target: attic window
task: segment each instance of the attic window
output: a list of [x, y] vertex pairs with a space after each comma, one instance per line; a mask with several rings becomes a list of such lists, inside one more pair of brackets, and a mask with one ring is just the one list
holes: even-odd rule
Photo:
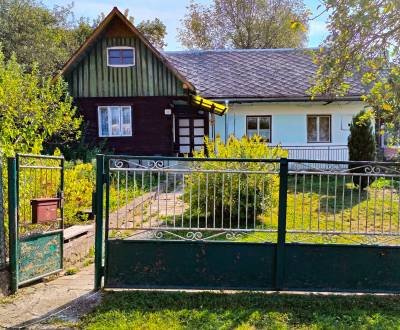
[[134, 66], [135, 64], [135, 55], [134, 48], [132, 47], [112, 47], [107, 49], [107, 62], [108, 66], [113, 67], [127, 67]]

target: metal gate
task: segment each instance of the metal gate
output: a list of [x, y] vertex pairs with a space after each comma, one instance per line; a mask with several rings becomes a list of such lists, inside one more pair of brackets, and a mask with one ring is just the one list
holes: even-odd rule
[[11, 288], [14, 293], [20, 286], [61, 271], [63, 267], [63, 198], [64, 176], [64, 157], [29, 155], [19, 154], [14, 158], [8, 158], [8, 201], [9, 223], [10, 252]]
[[103, 275], [105, 288], [155, 288], [289, 290], [322, 291], [400, 292], [400, 274], [398, 267], [400, 260], [400, 177], [399, 163], [359, 163], [277, 159], [207, 159], [105, 156], [99, 155], [97, 159], [96, 208], [96, 287], [100, 288]]

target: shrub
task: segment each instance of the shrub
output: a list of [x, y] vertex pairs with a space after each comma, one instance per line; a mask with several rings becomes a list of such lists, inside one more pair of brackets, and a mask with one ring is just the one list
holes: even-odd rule
[[85, 163], [71, 164], [71, 163], [66, 166], [64, 177], [64, 216], [66, 225], [70, 225], [86, 219], [82, 219], [82, 216], [78, 217], [79, 212], [91, 208], [92, 198], [92, 194], [94, 190], [95, 176], [95, 170], [93, 164], [89, 163]]
[[[278, 181], [278, 175], [264, 173], [274, 169], [275, 164], [259, 162], [219, 162], [208, 161], [206, 162], [195, 162], [191, 165], [193, 169], [201, 171], [187, 175], [185, 179], [185, 200], [191, 207], [191, 214], [203, 219], [208, 218], [206, 226], [231, 226], [233, 223], [227, 223], [234, 219], [236, 227], [244, 227], [249, 219], [258, 219], [262, 212], [273, 206], [276, 200]], [[249, 139], [245, 137], [239, 140], [231, 136], [225, 145], [218, 137], [215, 142], [205, 139], [206, 151], [194, 152], [194, 158], [232, 158], [249, 159], [253, 158], [268, 159], [276, 159], [287, 156], [287, 152], [279, 147], [272, 148], [261, 141], [261, 137], [254, 137]], [[224, 217], [225, 224], [221, 222]], [[244, 171], [250, 172], [245, 175]]]
[[[350, 125], [350, 134], [348, 139], [349, 157], [349, 161], [373, 161], [375, 158], [376, 147], [375, 142], [375, 137], [373, 131], [372, 122], [368, 112], [364, 110], [353, 117], [353, 119]], [[365, 188], [368, 184], [368, 177], [353, 176], [353, 182], [357, 185], [361, 184], [361, 188]], [[359, 169], [359, 165], [350, 165], [349, 168], [354, 173], [364, 173], [363, 169]]]

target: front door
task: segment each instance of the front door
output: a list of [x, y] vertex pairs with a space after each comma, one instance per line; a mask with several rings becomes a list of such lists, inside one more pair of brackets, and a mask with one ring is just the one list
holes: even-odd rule
[[204, 146], [205, 124], [205, 118], [177, 118], [177, 138], [178, 150], [179, 154], [192, 154], [193, 150], [197, 151], [201, 150]]

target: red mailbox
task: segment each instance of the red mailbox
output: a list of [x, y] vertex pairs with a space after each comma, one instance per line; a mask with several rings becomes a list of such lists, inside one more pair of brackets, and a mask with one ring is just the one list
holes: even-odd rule
[[60, 198], [40, 198], [31, 200], [32, 216], [32, 223], [36, 224], [57, 221], [58, 217], [57, 213], [57, 209], [58, 209], [61, 201]]

